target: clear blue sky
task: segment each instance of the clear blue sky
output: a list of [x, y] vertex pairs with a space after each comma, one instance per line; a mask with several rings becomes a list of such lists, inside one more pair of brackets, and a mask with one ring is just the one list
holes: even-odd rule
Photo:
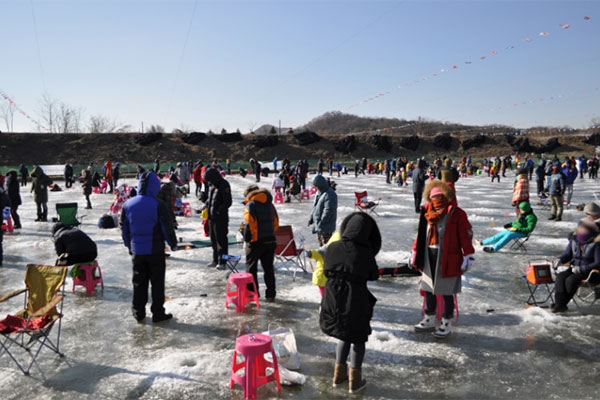
[[[525, 127], [539, 124], [585, 126], [600, 112], [600, 38], [600, 1], [543, 1], [413, 2], [375, 1], [198, 1], [185, 52], [183, 50], [195, 1], [64, 0], [60, 1], [33, 1], [39, 44], [39, 62], [30, 0], [0, 1], [1, 50], [0, 87], [34, 117], [44, 91], [70, 105], [84, 107], [86, 115], [103, 114], [134, 126], [160, 124], [170, 130], [182, 126], [198, 130], [221, 129], [248, 131], [249, 122], [298, 126], [327, 111], [344, 109], [371, 96], [457, 65], [459, 69], [410, 87], [403, 88], [377, 100], [348, 110], [359, 115], [411, 118], [422, 117], [466, 123], [502, 123]], [[32, 123], [18, 115], [15, 130], [33, 130]], [[499, 110], [500, 106], [541, 98], [546, 101]], [[526, 45], [521, 40], [527, 36], [534, 40]], [[542, 31], [551, 33], [548, 37], [537, 36]], [[558, 24], [573, 25], [565, 31]]]

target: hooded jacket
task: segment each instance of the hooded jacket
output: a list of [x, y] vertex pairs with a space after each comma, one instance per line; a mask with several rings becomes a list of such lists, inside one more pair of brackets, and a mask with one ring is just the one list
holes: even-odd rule
[[550, 180], [546, 189], [547, 189], [548, 193], [552, 196], [562, 195], [565, 191], [566, 187], [566, 182], [565, 175], [560, 171], [551, 174]]
[[517, 176], [513, 189], [512, 204], [515, 206], [519, 205], [521, 202], [525, 202], [529, 201], [529, 181], [526, 174], [521, 174]]
[[208, 211], [208, 219], [214, 222], [218, 221], [226, 224], [229, 220], [228, 215], [228, 211], [232, 204], [231, 189], [228, 181], [223, 178], [218, 170], [214, 168], [208, 168], [205, 173], [203, 178], [210, 186], [206, 203], [206, 208]]
[[375, 258], [381, 247], [381, 234], [374, 219], [365, 213], [355, 212], [346, 217], [340, 228], [341, 240], [329, 244], [325, 254], [324, 271], [327, 278], [324, 295], [321, 302], [320, 325], [322, 331], [328, 335], [347, 342], [356, 343], [365, 343], [372, 330], [370, 324], [376, 299], [368, 290], [367, 281], [373, 281], [379, 279], [379, 273]]
[[54, 225], [52, 231], [56, 254], [59, 256], [67, 252], [68, 256], [64, 265], [71, 265], [76, 263], [80, 263], [94, 261], [97, 257], [97, 246], [93, 240], [85, 233], [76, 227], [69, 227], [59, 222]]
[[320, 234], [331, 234], [335, 231], [337, 218], [337, 208], [338, 202], [337, 195], [334, 190], [330, 187], [326, 179], [322, 175], [317, 175], [313, 180], [312, 184], [317, 187], [318, 191], [315, 197], [311, 218], [313, 224], [313, 233]]
[[546, 177], [546, 161], [542, 160], [539, 165], [535, 170], [536, 181], [538, 182], [542, 181], [541, 182], [545, 181]]
[[314, 249], [308, 250], [307, 255], [310, 258], [316, 261], [316, 266], [312, 275], [312, 284], [321, 287], [325, 287], [327, 281], [327, 277], [325, 276], [324, 263], [324, 259], [326, 251], [329, 245], [330, 244], [341, 240], [341, 236], [338, 230], [332, 236], [326, 245], [318, 249]]
[[565, 181], [566, 185], [573, 185], [578, 176], [578, 172], [577, 168], [573, 167], [566, 166], [562, 169], [562, 173], [563, 173], [565, 177]]
[[18, 180], [18, 176], [16, 171], [12, 170], [7, 173], [6, 190], [12, 207], [16, 207], [22, 204], [20, 193], [20, 184]]
[[568, 263], [571, 265], [579, 267], [582, 274], [589, 274], [594, 269], [600, 269], [600, 235], [597, 235], [584, 243], [580, 243], [575, 235], [571, 234], [569, 237], [569, 241], [563, 254], [560, 256], [559, 261], [562, 264]]
[[537, 216], [533, 212], [530, 203], [526, 202], [521, 202], [519, 205], [519, 209], [525, 211], [525, 214], [521, 214], [518, 219], [512, 222], [511, 227], [516, 229], [516, 231], [523, 234], [528, 235], [533, 232], [536, 226], [537, 222]]
[[141, 174], [138, 184], [137, 195], [126, 202], [121, 213], [122, 235], [124, 245], [135, 255], [142, 255], [163, 254], [166, 240], [171, 248], [175, 247], [177, 242], [173, 226], [173, 222], [165, 203], [156, 198], [160, 188], [160, 180], [152, 170]]
[[275, 242], [275, 233], [279, 227], [279, 221], [277, 213], [272, 201], [272, 197], [268, 190], [264, 189], [259, 189], [248, 193], [244, 202], [245, 206], [244, 215], [244, 222], [245, 226], [243, 231], [244, 241], [251, 244], [258, 243]]
[[34, 194], [34, 201], [37, 203], [47, 203], [48, 199], [48, 186], [53, 182], [44, 172], [38, 165], [31, 173], [32, 181], [32, 186], [31, 190]]

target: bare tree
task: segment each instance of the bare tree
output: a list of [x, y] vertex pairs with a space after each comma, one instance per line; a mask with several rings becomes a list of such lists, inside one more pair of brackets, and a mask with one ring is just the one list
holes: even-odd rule
[[248, 124], [248, 126], [250, 133], [254, 133], [254, 128], [256, 127], [257, 123], [253, 121], [250, 121], [246, 124]]
[[151, 125], [150, 127], [146, 129], [146, 133], [165, 133], [165, 128], [160, 125]]
[[121, 133], [126, 132], [131, 130], [131, 126], [122, 123], [114, 119], [101, 115], [91, 116], [89, 122], [88, 129], [90, 133]]
[[8, 102], [3, 102], [0, 108], [0, 116], [4, 121], [8, 132], [13, 132], [14, 115], [16, 108], [15, 104], [7, 101]]
[[77, 133], [82, 131], [82, 125], [81, 125], [83, 110], [79, 108], [72, 107], [61, 101], [52, 97], [48, 94], [44, 94], [41, 99], [39, 113], [40, 119], [42, 122], [48, 129], [50, 133]]

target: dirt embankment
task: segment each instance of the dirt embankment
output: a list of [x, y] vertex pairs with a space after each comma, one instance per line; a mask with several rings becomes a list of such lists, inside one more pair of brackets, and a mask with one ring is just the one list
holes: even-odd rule
[[207, 160], [213, 157], [235, 161], [245, 161], [252, 157], [262, 160], [287, 157], [291, 159], [312, 159], [331, 156], [335, 159], [347, 159], [364, 157], [381, 159], [400, 155], [409, 157], [448, 154], [454, 157], [469, 154], [476, 158], [514, 153], [542, 152], [573, 155], [590, 154], [596, 150], [595, 142], [583, 136], [555, 137], [518, 137], [506, 135], [485, 136], [475, 135], [442, 135], [423, 137], [412, 135], [308, 135], [240, 135], [168, 134], [152, 136], [147, 134], [56, 134], [17, 133], [13, 134], [0, 134], [0, 165], [37, 164], [61, 164], [67, 162], [84, 165], [90, 161], [100, 162], [107, 159], [124, 163], [150, 162], [156, 158], [172, 161], [183, 160]]

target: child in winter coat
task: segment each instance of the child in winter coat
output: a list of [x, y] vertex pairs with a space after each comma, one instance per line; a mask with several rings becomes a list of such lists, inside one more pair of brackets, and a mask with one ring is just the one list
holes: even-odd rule
[[[370, 324], [376, 299], [368, 290], [367, 282], [379, 279], [379, 273], [375, 258], [381, 247], [381, 235], [375, 220], [364, 212], [356, 212], [347, 216], [342, 223], [340, 229], [341, 240], [330, 244], [325, 254], [324, 271], [327, 278], [324, 295], [321, 303], [320, 322], [321, 330], [327, 335], [338, 339], [333, 382], [334, 387], [341, 385], [349, 379], [349, 393], [357, 393], [366, 386], [366, 382], [362, 377], [362, 364], [365, 352], [365, 345], [372, 331]], [[350, 367], [349, 372], [346, 363], [350, 354]]]
[[519, 238], [524, 238], [533, 232], [537, 223], [537, 218], [533, 211], [529, 202], [524, 201], [520, 203], [518, 208], [520, 213], [518, 219], [504, 226], [505, 230], [491, 237], [481, 241], [481, 245], [486, 246], [483, 250], [489, 253], [497, 252], [498, 251], [513, 240]]
[[600, 273], [591, 273], [595, 270], [600, 270], [600, 229], [593, 219], [586, 217], [579, 221], [576, 231], [570, 235], [568, 244], [564, 252], [559, 259], [559, 264], [568, 264], [568, 267], [556, 275], [555, 284], [555, 303], [552, 307], [552, 313], [561, 313], [568, 310], [567, 304], [573, 297], [584, 280], [589, 279], [589, 283], [596, 284], [600, 283]]
[[87, 204], [85, 208], [88, 209], [92, 209], [91, 201], [90, 200], [90, 196], [92, 193], [92, 178], [90, 174], [90, 170], [85, 169], [80, 173], [82, 174], [81, 178], [83, 191]]
[[312, 259], [316, 261], [316, 267], [313, 273], [312, 278], [312, 284], [318, 287], [322, 298], [323, 296], [327, 279], [324, 272], [324, 258], [328, 245], [341, 239], [339, 232], [335, 232], [331, 238], [326, 245], [321, 247], [318, 249], [313, 249], [307, 250], [307, 256]]
[[[457, 206], [455, 191], [449, 184], [439, 181], [433, 181], [426, 186], [425, 197], [428, 202], [422, 209], [419, 222], [417, 237], [414, 242], [410, 263], [422, 272], [421, 290], [425, 295], [425, 315], [422, 321], [414, 327], [417, 332], [426, 332], [435, 331], [434, 336], [438, 338], [444, 338], [451, 334], [451, 323], [454, 313], [454, 296], [461, 291], [461, 275], [468, 270], [474, 260], [473, 255], [475, 251], [472, 245], [473, 234], [471, 225], [465, 212]], [[444, 312], [440, 326], [436, 329], [437, 296], [442, 296], [444, 303]]]
[[513, 190], [512, 202], [512, 206], [516, 208], [516, 215], [519, 216], [520, 212], [519, 206], [523, 202], [529, 202], [529, 188], [528, 171], [524, 168], [519, 171], [514, 183]]

